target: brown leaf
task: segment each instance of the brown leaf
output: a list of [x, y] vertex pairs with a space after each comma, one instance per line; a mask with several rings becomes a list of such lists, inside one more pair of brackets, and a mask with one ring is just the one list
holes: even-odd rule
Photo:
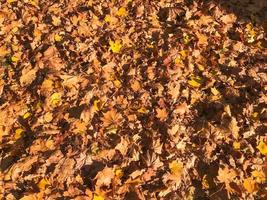
[[227, 166], [224, 168], [219, 168], [218, 175], [217, 177], [220, 182], [224, 183], [228, 183], [232, 182], [237, 175], [237, 172], [235, 170], [231, 169]]
[[99, 187], [104, 186], [108, 186], [110, 185], [112, 180], [115, 176], [115, 174], [112, 168], [109, 168], [107, 167], [105, 168], [97, 174], [95, 179], [97, 180], [96, 182], [96, 186]]
[[110, 109], [112, 110], [105, 112], [107, 113], [104, 113], [102, 118], [100, 119], [103, 121], [103, 125], [106, 127], [113, 125], [116, 126], [120, 125], [120, 123], [121, 123], [123, 119], [121, 114], [117, 113], [118, 112], [114, 109]]
[[159, 121], [165, 121], [167, 119], [168, 113], [166, 109], [164, 108], [161, 109], [159, 108], [156, 109], [157, 115], [155, 116], [159, 119], [161, 120]]
[[34, 81], [36, 77], [36, 74], [38, 70], [37, 68], [30, 69], [28, 68], [24, 68], [22, 71], [22, 76], [20, 78], [20, 82], [21, 86], [26, 86], [32, 83], [33, 79]]

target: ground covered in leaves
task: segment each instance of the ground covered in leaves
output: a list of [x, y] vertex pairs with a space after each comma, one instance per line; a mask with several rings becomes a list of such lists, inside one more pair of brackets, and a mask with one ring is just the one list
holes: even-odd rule
[[28, 200], [47, 199], [104, 200], [123, 199], [128, 200], [163, 199], [222, 199], [267, 199], [267, 161], [267, 112], [266, 108], [267, 70], [266, 32], [267, 22], [267, 2], [263, 0], [235, 0], [229, 1], [215, 0], [54, 0], [0, 0], [0, 189], [0, 199], [17, 199]]

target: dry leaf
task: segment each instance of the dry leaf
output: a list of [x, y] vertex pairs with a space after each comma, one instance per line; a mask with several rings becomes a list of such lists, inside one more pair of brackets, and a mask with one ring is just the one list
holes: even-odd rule
[[155, 116], [159, 119], [161, 120], [159, 121], [165, 121], [167, 119], [168, 115], [168, 113], [166, 109], [164, 108], [161, 109], [159, 108], [156, 109], [157, 115]]
[[104, 170], [100, 171], [96, 176], [96, 186], [98, 187], [105, 186], [109, 186], [111, 184], [112, 180], [115, 176], [115, 174], [112, 168], [106, 168], [108, 167], [104, 168]]
[[243, 184], [244, 188], [250, 193], [254, 193], [254, 192], [258, 191], [258, 188], [259, 190], [257, 183], [253, 180], [254, 179], [250, 177], [246, 179], [244, 179]]
[[239, 137], [239, 128], [237, 124], [236, 118], [232, 117], [231, 121], [229, 125], [229, 129], [230, 129], [233, 135], [234, 139], [238, 139]]
[[26, 68], [25, 67], [22, 71], [22, 76], [20, 78], [20, 82], [21, 86], [26, 86], [30, 84], [35, 80], [36, 76], [36, 74], [38, 70], [37, 68], [30, 69]]
[[257, 148], [260, 152], [262, 154], [266, 156], [267, 156], [267, 144], [262, 140], [261, 140], [258, 145]]

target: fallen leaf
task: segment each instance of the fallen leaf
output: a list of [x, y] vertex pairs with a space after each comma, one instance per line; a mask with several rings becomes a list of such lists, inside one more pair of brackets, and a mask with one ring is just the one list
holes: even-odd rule
[[101, 119], [103, 123], [104, 126], [107, 127], [113, 125], [117, 126], [120, 125], [120, 124], [122, 121], [123, 120], [121, 114], [117, 113], [118, 112], [114, 109], [110, 109], [112, 110], [105, 112], [107, 113], [104, 113], [102, 118]]
[[257, 148], [260, 152], [262, 154], [266, 156], [267, 156], [267, 144], [262, 140], [261, 140], [258, 145]]
[[22, 71], [22, 76], [20, 78], [20, 82], [21, 86], [25, 86], [30, 84], [35, 80], [37, 71], [38, 71], [37, 68], [30, 69], [26, 68], [25, 67]]
[[181, 176], [183, 171], [183, 163], [179, 161], [175, 160], [170, 163], [169, 164], [169, 169], [170, 169], [172, 174], [176, 176]]
[[97, 180], [96, 182], [96, 186], [98, 187], [105, 186], [109, 186], [111, 184], [112, 180], [115, 176], [114, 170], [111, 168], [105, 167], [107, 168], [105, 168], [97, 174], [95, 179]]
[[39, 181], [38, 186], [39, 190], [42, 190], [40, 191], [45, 190], [46, 186], [50, 185], [49, 181], [45, 178], [43, 178]]
[[251, 173], [254, 178], [255, 178], [257, 183], [265, 183], [266, 181], [266, 176], [264, 172], [259, 170], [253, 170], [255, 171], [251, 171], [253, 172]]
[[244, 188], [250, 193], [254, 193], [254, 192], [258, 191], [258, 188], [259, 190], [257, 183], [253, 180], [254, 179], [250, 177], [246, 179], [244, 179], [243, 184]]
[[116, 13], [116, 15], [120, 16], [121, 17], [126, 17], [128, 14], [127, 10], [125, 9], [127, 8], [121, 7], [120, 7]]
[[229, 125], [229, 128], [233, 135], [234, 139], [238, 139], [239, 137], [239, 128], [235, 117], [232, 117], [231, 121]]
[[50, 104], [54, 107], [56, 107], [60, 105], [61, 103], [61, 94], [56, 92], [54, 93], [50, 96]]
[[159, 121], [165, 121], [167, 119], [168, 115], [168, 113], [166, 109], [164, 108], [161, 109], [159, 108], [156, 109], [157, 115], [155, 116], [159, 119], [161, 120]]
[[114, 40], [116, 41], [111, 41], [109, 42], [110, 48], [110, 50], [114, 53], [119, 53], [122, 47], [121, 41], [119, 40]]

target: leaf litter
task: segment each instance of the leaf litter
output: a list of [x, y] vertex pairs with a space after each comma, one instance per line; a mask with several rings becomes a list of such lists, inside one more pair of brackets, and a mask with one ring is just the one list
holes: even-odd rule
[[228, 1], [214, 0], [206, 1], [174, 0], [146, 1], [136, 0], [114, 1], [94, 0], [54, 1], [32, 0], [28, 1], [8, 0], [0, 2], [0, 180], [0, 199], [36, 200], [41, 199], [84, 199], [88, 200], [133, 199], [266, 199], [267, 149], [266, 70], [267, 66], [266, 35], [267, 25], [265, 13], [267, 6], [265, 0], [247, 1], [232, 0]]

